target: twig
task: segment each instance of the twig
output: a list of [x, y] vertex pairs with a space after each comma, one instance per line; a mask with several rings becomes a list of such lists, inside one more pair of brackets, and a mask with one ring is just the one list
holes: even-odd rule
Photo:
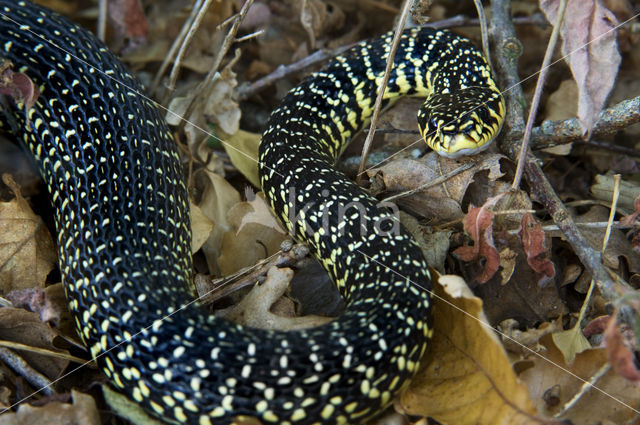
[[99, 0], [98, 5], [98, 15], [96, 32], [97, 36], [101, 41], [105, 42], [106, 38], [106, 34], [107, 10], [108, 5], [106, 0]]
[[290, 74], [298, 72], [314, 64], [325, 61], [342, 53], [350, 48], [353, 44], [342, 46], [335, 49], [321, 49], [298, 61], [288, 65], [280, 65], [271, 73], [249, 84], [241, 85], [237, 90], [237, 99], [241, 101], [251, 97], [258, 92]]
[[387, 59], [384, 75], [374, 104], [372, 117], [370, 122], [369, 131], [366, 136], [363, 148], [361, 161], [358, 172], [356, 176], [356, 183], [360, 183], [361, 176], [364, 172], [366, 161], [372, 142], [375, 131], [375, 127], [377, 124], [378, 116], [380, 112], [385, 90], [387, 86], [391, 71], [393, 67], [396, 52], [401, 38], [405, 23], [409, 15], [413, 2], [412, 0], [405, 0], [403, 6], [401, 14], [398, 21]]
[[173, 42], [166, 56], [158, 70], [151, 85], [151, 92], [155, 93], [160, 83], [161, 79], [169, 65], [174, 59], [177, 51], [183, 44], [183, 42], [190, 28], [201, 7], [202, 0], [197, 0], [193, 6], [190, 14], [185, 21], [178, 35]]
[[[59, 352], [38, 347], [35, 347], [11, 341], [0, 340], [0, 347], [15, 349], [25, 351], [42, 355], [54, 357], [70, 361], [84, 365], [88, 362], [84, 359], [68, 354], [64, 352]], [[94, 367], [93, 364], [89, 363], [89, 367]]]
[[[236, 42], [236, 35], [240, 25], [249, 9], [253, 3], [253, 0], [246, 0], [241, 9], [233, 18], [233, 22], [218, 51], [211, 68], [207, 75], [199, 85], [196, 90], [196, 94], [193, 98], [183, 114], [187, 119], [190, 117], [197, 105], [199, 105], [202, 99], [206, 98], [209, 94], [214, 82], [223, 59], [229, 50], [232, 44]], [[182, 119], [180, 126], [180, 131], [186, 122]]]
[[[182, 60], [190, 43], [201, 23], [212, 1], [213, 0], [204, 0], [197, 12], [180, 46], [172, 67], [167, 85], [167, 91], [165, 95], [165, 99], [164, 103], [166, 104], [168, 99], [175, 89], [175, 85], [178, 77], [178, 73], [181, 68]], [[189, 117], [189, 114], [184, 116]]]
[[455, 169], [428, 182], [415, 188], [387, 197], [381, 202], [392, 202], [400, 198], [406, 197], [418, 192], [426, 190], [431, 187], [438, 185], [459, 174], [472, 168], [474, 168], [479, 164], [476, 162], [468, 162]]
[[[269, 74], [249, 84], [247, 83], [240, 85], [236, 92], [237, 100], [241, 101], [249, 98], [265, 88], [273, 84], [277, 81], [293, 73], [299, 72], [308, 67], [318, 63], [323, 62], [336, 56], [349, 49], [353, 44], [332, 49], [321, 49], [298, 61], [288, 65], [281, 65]], [[426, 27], [430, 27], [438, 29], [468, 26], [476, 26], [480, 24], [479, 18], [470, 18], [463, 15], [456, 16], [436, 21], [425, 24]], [[538, 13], [531, 16], [514, 18], [514, 23], [522, 25], [533, 25], [544, 26], [548, 24], [542, 14]]]
[[23, 377], [32, 385], [45, 395], [53, 395], [55, 392], [52, 387], [52, 382], [46, 377], [31, 367], [23, 358], [6, 348], [0, 347], [0, 360], [1, 360], [18, 374]]
[[254, 265], [242, 269], [229, 276], [212, 281], [205, 278], [200, 278], [196, 275], [196, 287], [200, 295], [198, 300], [204, 305], [209, 304], [245, 287], [253, 285], [265, 275], [271, 267], [294, 267], [298, 261], [306, 257], [309, 251], [305, 245], [294, 245], [288, 249], [279, 251], [269, 257], [259, 261]]
[[490, 53], [488, 34], [486, 15], [481, 1], [479, 0], [474, 0], [474, 2], [477, 12], [480, 24], [481, 32], [481, 37], [484, 56], [492, 70], [492, 63]]
[[[624, 129], [633, 124], [640, 122], [640, 96], [623, 101], [611, 107], [604, 110], [600, 115], [592, 131], [592, 137], [602, 136], [612, 134]], [[538, 127], [533, 130], [531, 140], [532, 148], [541, 148], [553, 146], [560, 144], [583, 140], [583, 131], [577, 118], [573, 118], [561, 121], [545, 121]], [[521, 137], [521, 133], [514, 132], [508, 135], [509, 140], [514, 140]]]
[[[619, 281], [617, 284], [602, 264], [600, 252], [592, 249], [577, 227], [570, 213], [557, 195], [533, 156], [529, 155], [524, 164], [524, 172], [534, 197], [544, 206], [582, 263], [597, 283], [602, 294], [608, 300], [615, 300], [632, 288]], [[509, 48], [504, 48], [513, 44], [520, 45], [515, 36], [514, 30], [510, 20], [510, 0], [491, 0], [492, 13], [490, 34], [495, 45], [502, 48], [494, 48], [496, 66], [496, 70], [502, 81], [508, 87], [515, 86], [512, 90], [506, 93], [508, 108], [506, 127], [507, 140], [513, 140], [511, 133], [521, 131], [522, 127], [523, 106], [520, 87], [513, 84], [518, 82], [517, 64]], [[503, 150], [513, 158], [513, 152], [508, 146]]]
[[520, 147], [520, 153], [517, 162], [517, 166], [513, 182], [511, 187], [514, 191], [519, 188], [528, 151], [529, 142], [534, 122], [539, 105], [544, 85], [550, 64], [553, 56], [564, 17], [567, 3], [567, 0], [560, 0], [558, 14], [553, 29], [538, 76], [534, 94], [530, 107], [524, 134]]

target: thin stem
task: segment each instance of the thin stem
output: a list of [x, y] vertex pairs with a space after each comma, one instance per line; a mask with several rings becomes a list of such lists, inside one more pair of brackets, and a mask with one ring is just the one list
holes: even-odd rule
[[203, 0], [196, 0], [196, 1], [192, 8], [190, 15], [185, 21], [178, 35], [173, 42], [166, 56], [158, 70], [151, 85], [151, 92], [155, 92], [159, 85], [161, 79], [169, 65], [174, 59], [178, 50], [183, 44], [183, 42], [189, 30], [192, 26], [193, 22], [199, 11]]
[[512, 185], [512, 190], [516, 190], [520, 185], [529, 148], [529, 142], [534, 122], [539, 105], [544, 85], [548, 71], [555, 49], [560, 31], [566, 8], [567, 0], [561, 0], [559, 6], [558, 13], [539, 73], [533, 98], [530, 106], [528, 118], [526, 123], [525, 130], [520, 149], [520, 153], [518, 158], [516, 171]]
[[377, 95], [369, 128], [362, 151], [362, 156], [360, 166], [356, 178], [356, 183], [360, 183], [361, 176], [364, 172], [366, 161], [371, 146], [381, 107], [384, 94], [394, 62], [395, 54], [401, 38], [405, 23], [408, 17], [414, 0], [405, 0], [403, 6], [402, 11], [397, 24], [389, 53], [387, 59], [385, 71], [382, 82]]

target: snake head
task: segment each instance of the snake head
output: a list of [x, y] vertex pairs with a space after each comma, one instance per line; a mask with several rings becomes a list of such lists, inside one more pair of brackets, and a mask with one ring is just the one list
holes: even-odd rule
[[504, 100], [501, 95], [496, 89], [487, 87], [470, 87], [449, 92], [433, 94], [427, 99], [418, 112], [418, 124], [420, 133], [428, 146], [441, 155], [453, 158], [479, 152], [487, 148], [500, 131], [504, 120], [505, 112]]

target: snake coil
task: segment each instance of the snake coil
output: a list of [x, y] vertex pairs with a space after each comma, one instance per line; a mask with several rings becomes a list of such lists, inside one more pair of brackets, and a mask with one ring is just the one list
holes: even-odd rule
[[[262, 422], [283, 424], [360, 423], [381, 412], [406, 385], [417, 369], [431, 333], [428, 267], [419, 248], [391, 213], [332, 166], [350, 138], [367, 123], [382, 76], [391, 36], [387, 34], [355, 47], [291, 90], [271, 116], [260, 147], [259, 167], [262, 187], [274, 211], [293, 235], [309, 244], [348, 302], [345, 314], [325, 325], [307, 330], [279, 332], [245, 328], [205, 313], [192, 299], [188, 287], [191, 271], [188, 205], [181, 164], [173, 139], [158, 108], [145, 96], [139, 83], [107, 48], [90, 33], [57, 14], [27, 1], [0, 0], [0, 42], [4, 56], [41, 88], [36, 104], [28, 109], [18, 100], [1, 113], [0, 126], [20, 137], [37, 162], [54, 204], [60, 267], [70, 307], [81, 338], [113, 385], [154, 415], [170, 423], [225, 424], [242, 415], [257, 416]], [[419, 125], [427, 143], [450, 157], [485, 147], [500, 129], [504, 113], [504, 104], [481, 54], [468, 40], [454, 34], [425, 28], [404, 31], [385, 97], [385, 104], [403, 94], [428, 97], [419, 114]]]

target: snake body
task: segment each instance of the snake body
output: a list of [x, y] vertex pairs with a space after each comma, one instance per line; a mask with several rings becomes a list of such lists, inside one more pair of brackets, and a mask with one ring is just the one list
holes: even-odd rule
[[[14, 99], [0, 115], [1, 127], [18, 135], [37, 162], [54, 204], [61, 274], [80, 337], [113, 385], [153, 415], [169, 423], [226, 424], [243, 415], [255, 416], [265, 423], [292, 424], [362, 423], [389, 405], [416, 372], [432, 331], [430, 324], [429, 271], [420, 249], [388, 210], [332, 166], [350, 138], [367, 123], [382, 78], [391, 34], [360, 44], [293, 89], [271, 115], [260, 147], [259, 166], [264, 193], [279, 218], [296, 238], [307, 241], [347, 301], [346, 312], [328, 324], [307, 330], [279, 332], [245, 328], [206, 313], [197, 303], [190, 303], [190, 231], [187, 197], [180, 160], [172, 136], [155, 104], [143, 95], [142, 87], [110, 51], [90, 33], [57, 14], [29, 2], [0, 0], [0, 43], [2, 55], [39, 85], [41, 93], [30, 109]], [[467, 40], [444, 30], [410, 29], [403, 34], [385, 97], [385, 104], [403, 94], [429, 96], [418, 117], [425, 140], [449, 156], [484, 146], [499, 130], [505, 109], [482, 54]]]

